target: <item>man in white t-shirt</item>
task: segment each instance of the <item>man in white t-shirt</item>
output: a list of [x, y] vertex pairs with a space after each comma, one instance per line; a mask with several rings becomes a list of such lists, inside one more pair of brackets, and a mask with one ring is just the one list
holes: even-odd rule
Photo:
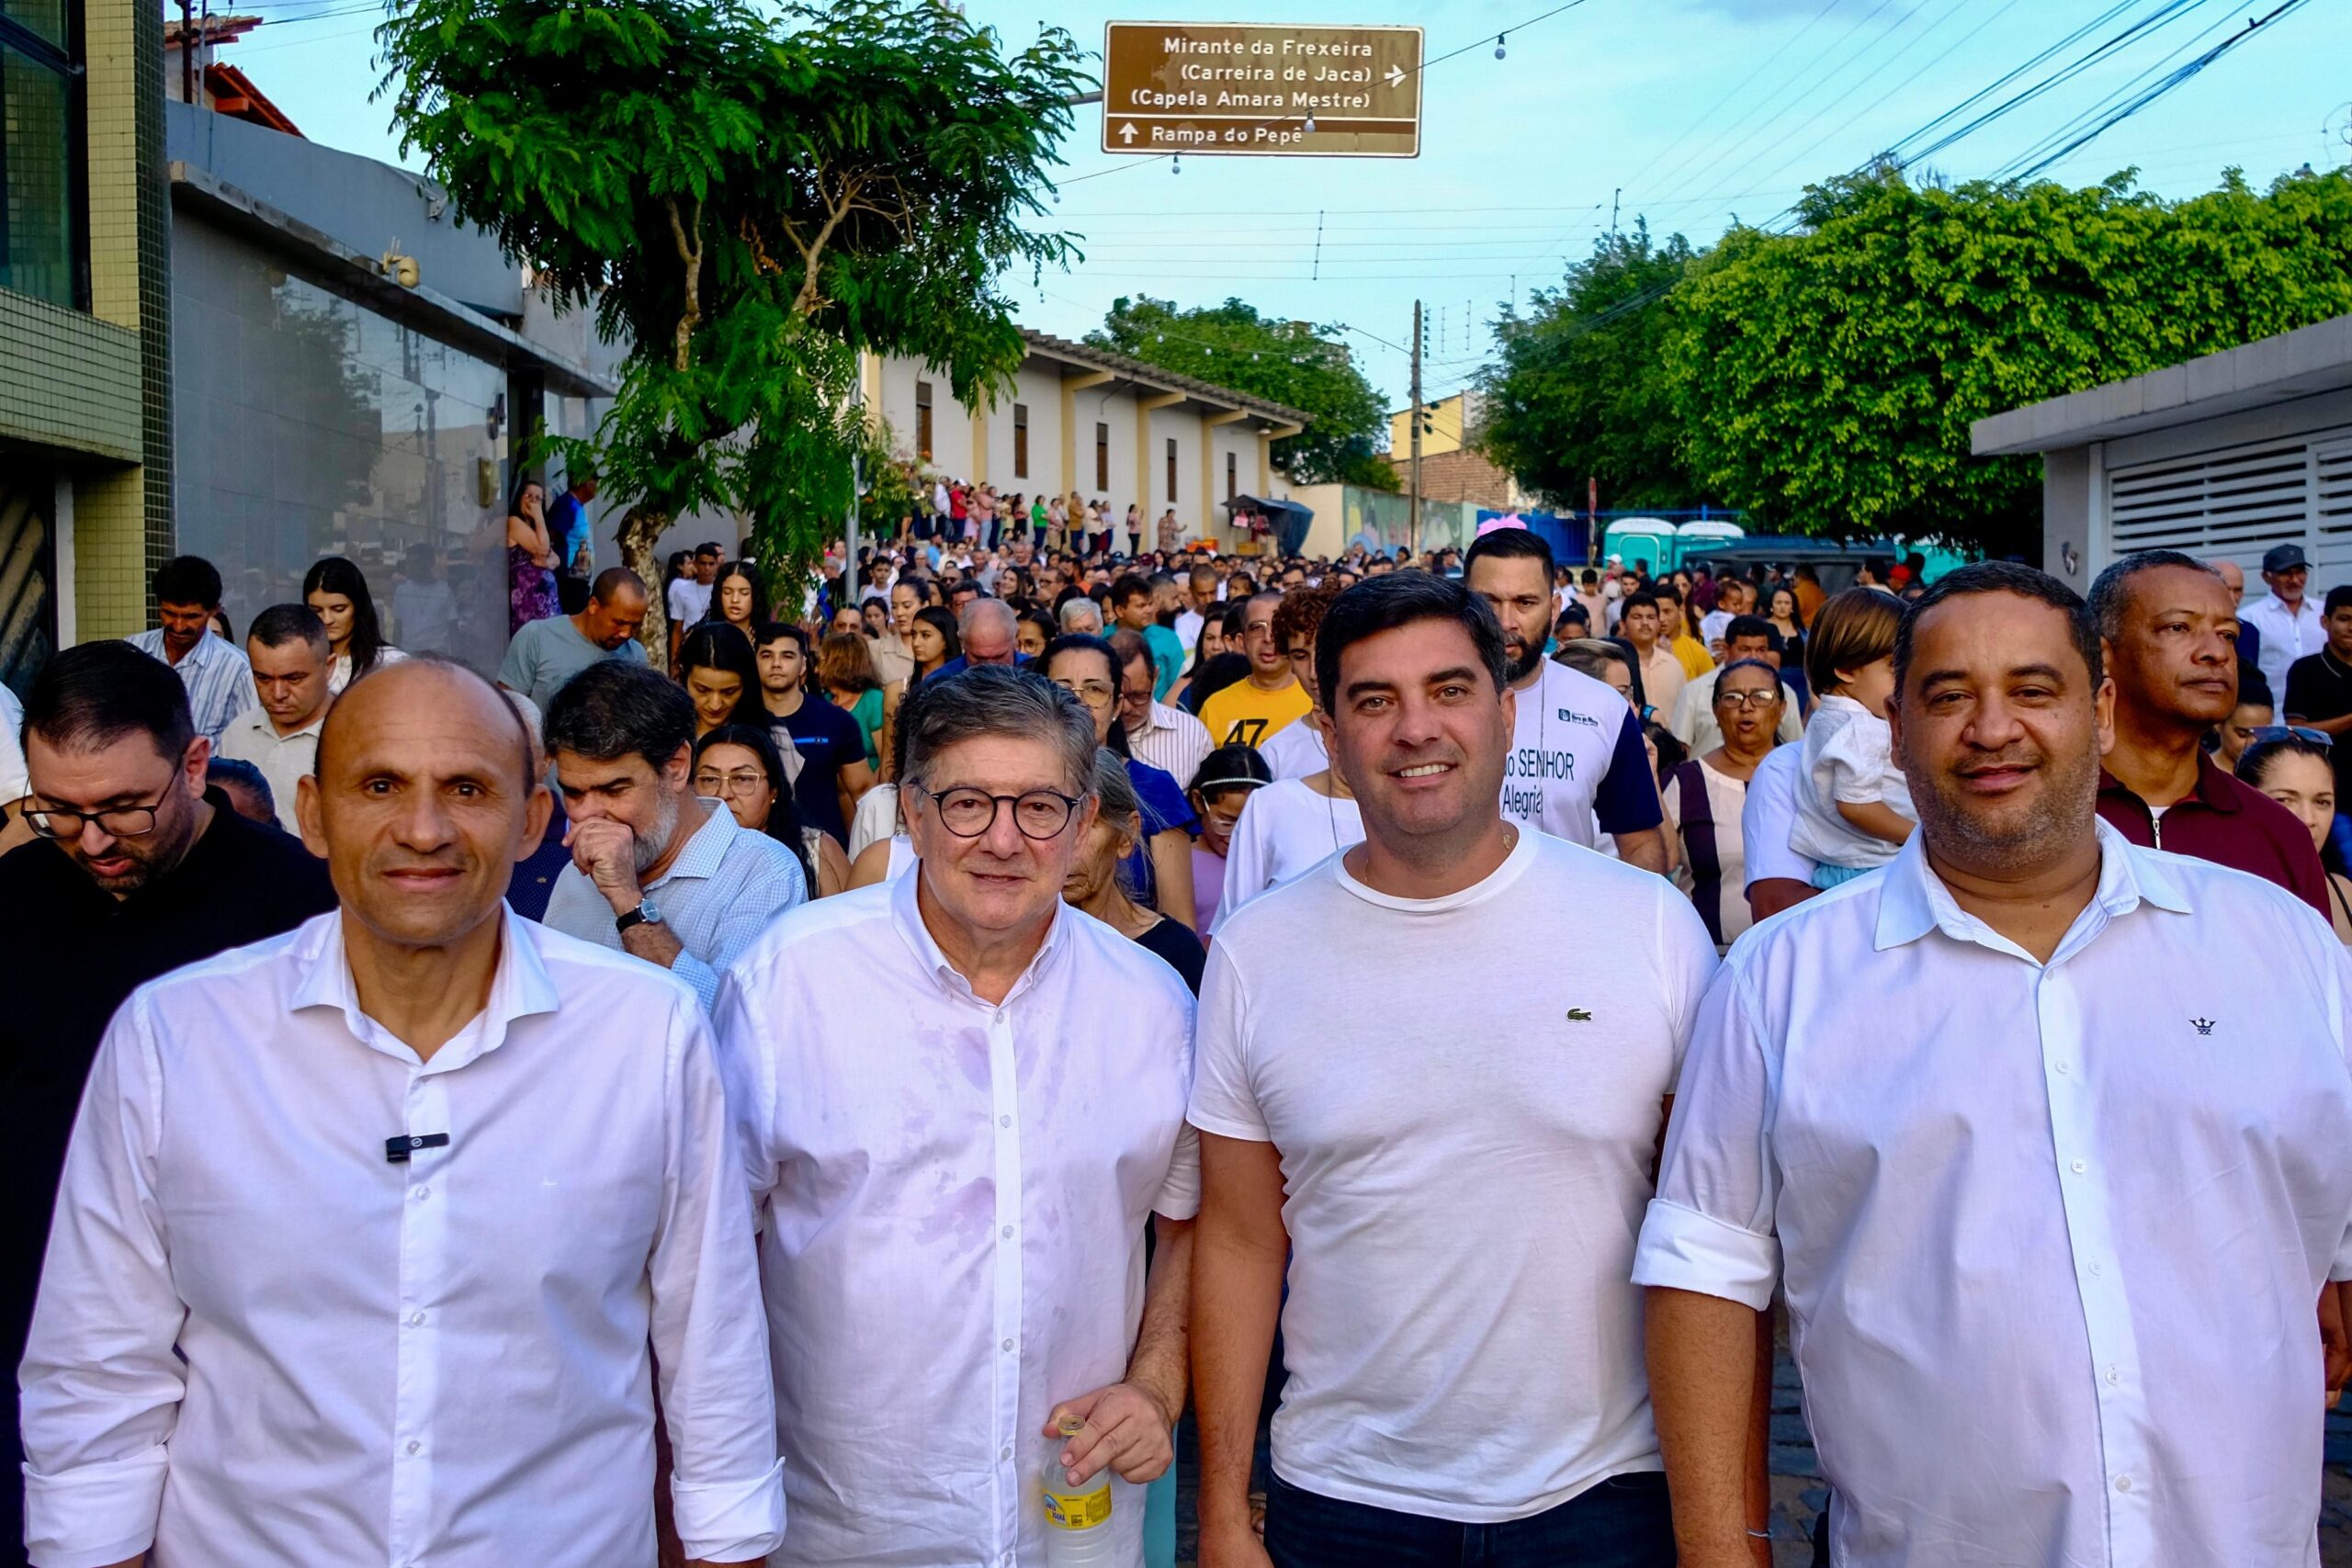
[[[1504, 1568], [1572, 1562], [1671, 1565], [1675, 1551], [1642, 1359], [1641, 1303], [1628, 1279], [1665, 1107], [1715, 953], [1692, 906], [1668, 883], [1506, 821], [1499, 806], [1513, 716], [1501, 627], [1460, 582], [1402, 571], [1366, 581], [1336, 599], [1317, 632], [1317, 664], [1334, 762], [1358, 797], [1367, 839], [1233, 914], [1213, 943], [1203, 994], [1190, 1120], [1201, 1134], [1204, 1185], [1193, 1293], [1203, 1563], [1328, 1568], [1477, 1561]], [[1289, 1381], [1272, 1427], [1273, 1479], [1262, 1547], [1251, 1530], [1247, 1493], [1264, 1372], [1279, 1312]], [[1396, 985], [1397, 953], [1444, 954], [1444, 985]]]
[[673, 642], [707, 614], [717, 573], [721, 562], [721, 547], [713, 541], [697, 546], [692, 563], [692, 574], [671, 582], [666, 592], [666, 607], [673, 634]]
[[1552, 551], [1541, 536], [1523, 528], [1505, 528], [1479, 536], [1466, 556], [1463, 582], [1493, 610], [1502, 627], [1518, 717], [1505, 764], [1501, 798], [1503, 813], [1512, 820], [1592, 849], [1600, 833], [1614, 835], [1619, 860], [1661, 874], [1667, 868], [1662, 807], [1637, 717], [1619, 694], [1587, 674], [1554, 663], [1544, 657], [1550, 626]]

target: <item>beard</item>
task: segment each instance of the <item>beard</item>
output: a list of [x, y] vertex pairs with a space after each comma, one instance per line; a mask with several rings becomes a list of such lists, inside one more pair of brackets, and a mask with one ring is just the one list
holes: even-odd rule
[[2052, 755], [2028, 742], [2021, 742], [1987, 761], [2038, 769], [2041, 784], [2027, 798], [1994, 803], [1972, 801], [1951, 772], [1914, 773], [1906, 766], [1920, 824], [1928, 846], [1977, 868], [2017, 870], [2053, 859], [2096, 812], [2100, 763], [2094, 750], [2086, 746], [2078, 754]]
[[1515, 687], [1534, 673], [1544, 659], [1544, 638], [1539, 637], [1530, 643], [1522, 643], [1518, 653], [1511, 652], [1510, 642], [1506, 644], [1507, 664], [1507, 683]]
[[678, 827], [681, 812], [677, 795], [664, 789], [651, 831], [637, 834], [634, 839], [633, 858], [635, 870], [641, 876], [666, 852]]

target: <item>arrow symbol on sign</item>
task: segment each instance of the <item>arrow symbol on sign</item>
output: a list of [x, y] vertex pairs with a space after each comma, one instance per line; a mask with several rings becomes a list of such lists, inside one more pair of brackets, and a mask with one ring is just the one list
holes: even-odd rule
[[1136, 128], [1132, 122], [1125, 122], [1123, 126], [1120, 133], [1120, 137], [1124, 144], [1131, 144], [1136, 134]]
[[1399, 65], [1392, 64], [1387, 72], [1387, 85], [1393, 88], [1400, 85], [1406, 75], [1406, 73]]

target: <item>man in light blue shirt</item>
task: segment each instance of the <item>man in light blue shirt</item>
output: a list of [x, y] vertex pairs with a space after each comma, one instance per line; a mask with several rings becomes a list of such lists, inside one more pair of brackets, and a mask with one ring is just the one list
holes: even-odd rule
[[761, 832], [742, 829], [723, 804], [694, 796], [689, 783], [695, 717], [692, 702], [675, 682], [642, 665], [605, 660], [576, 674], [555, 694], [545, 713], [542, 731], [571, 825], [564, 840], [573, 861], [557, 878], [543, 923], [556, 931], [662, 965], [693, 987], [706, 1013], [716, 1000], [719, 974], [779, 913], [806, 900], [808, 877], [794, 850]]
[[153, 575], [159, 626], [127, 638], [130, 645], [171, 666], [186, 686], [196, 729], [217, 747], [227, 726], [254, 703], [250, 669], [243, 654], [211, 630], [210, 622], [220, 607], [223, 583], [216, 568], [202, 558], [184, 556], [166, 560]]

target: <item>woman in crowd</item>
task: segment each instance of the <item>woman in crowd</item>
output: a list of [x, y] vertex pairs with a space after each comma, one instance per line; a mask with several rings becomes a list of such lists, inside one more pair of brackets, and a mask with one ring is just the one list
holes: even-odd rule
[[1680, 836], [1682, 868], [1676, 881], [1690, 896], [1719, 950], [1725, 950], [1752, 921], [1746, 897], [1741, 816], [1749, 780], [1773, 745], [1785, 697], [1776, 671], [1762, 660], [1740, 660], [1726, 666], [1715, 681], [1713, 696], [1713, 717], [1723, 736], [1722, 745], [1668, 771], [1661, 801]]
[[1780, 633], [1784, 640], [1781, 665], [1784, 670], [1802, 669], [1804, 662], [1804, 621], [1793, 586], [1782, 584], [1771, 587], [1766, 599], [1766, 617]]
[[[676, 675], [695, 706], [697, 737], [728, 724], [742, 724], [763, 729], [773, 728], [762, 697], [755, 657], [750, 640], [726, 626], [705, 624], [695, 626], [682, 641]], [[788, 770], [797, 778], [797, 767]]]
[[826, 832], [802, 824], [780, 754], [767, 728], [730, 723], [706, 732], [695, 742], [693, 784], [695, 795], [722, 801], [741, 828], [766, 833], [791, 851], [799, 861], [812, 898], [825, 897], [846, 890], [850, 869], [843, 848]]
[[915, 662], [914, 673], [907, 683], [910, 690], [944, 665], [961, 657], [960, 640], [954, 615], [943, 606], [932, 604], [917, 611], [909, 638], [909, 649]]
[[868, 638], [878, 639], [892, 635], [889, 622], [890, 605], [885, 599], [868, 596], [859, 607], [865, 635]]
[[1017, 622], [1017, 649], [1022, 656], [1033, 660], [1042, 657], [1047, 645], [1059, 634], [1052, 615], [1046, 611], [1033, 607], [1020, 611]]
[[340, 694], [352, 680], [381, 663], [397, 662], [407, 656], [385, 642], [368, 586], [359, 567], [344, 557], [327, 557], [315, 561], [301, 582], [303, 602], [319, 615], [328, 633], [332, 660], [328, 684], [330, 694]]
[[2256, 731], [2274, 725], [2276, 715], [2274, 695], [2267, 681], [2258, 670], [2242, 663], [2239, 671], [2237, 698], [2231, 716], [2213, 730], [2214, 761], [2223, 771], [2235, 773]]
[[555, 575], [560, 560], [544, 515], [546, 490], [537, 480], [526, 479], [516, 487], [506, 525], [509, 588], [510, 636], [530, 622], [554, 616], [560, 609]]
[[[2300, 728], [2265, 727], [2238, 760], [2236, 777], [2290, 809], [2304, 824], [2325, 861], [2336, 805], [2330, 741], [2323, 732]], [[2352, 881], [2332, 864], [2326, 873], [2331, 894], [2331, 919], [2339, 941], [2352, 945]]]
[[[1129, 758], [1127, 767], [1141, 806], [1143, 829], [1136, 848], [1125, 862], [1129, 888], [1139, 902], [1189, 927], [1194, 917], [1190, 833], [1194, 819], [1181, 785], [1165, 772]], [[1120, 673], [1118, 658], [1106, 641], [1093, 637], [1064, 636], [1050, 643], [1041, 662], [1045, 675], [1075, 694], [1093, 720], [1097, 743], [1126, 757], [1126, 736], [1117, 718]]]
[[1554, 657], [1555, 662], [1603, 682], [1624, 697], [1638, 717], [1645, 713], [1638, 676], [1638, 662], [1626, 644], [1618, 639], [1585, 637], [1564, 642]]
[[1204, 758], [1189, 785], [1188, 798], [1199, 818], [1199, 830], [1193, 848], [1195, 932], [1212, 931], [1222, 897], [1231, 839], [1243, 808], [1253, 793], [1273, 782], [1271, 769], [1258, 750], [1245, 745], [1218, 747]]
[[768, 620], [768, 596], [752, 562], [738, 559], [722, 564], [714, 581], [710, 602], [702, 625], [728, 625], [736, 627], [749, 642], [752, 639], [755, 628]]
[[1129, 547], [1128, 554], [1131, 558], [1139, 555], [1142, 526], [1141, 506], [1132, 502], [1125, 510], [1125, 527]]
[[1096, 818], [1080, 846], [1078, 858], [1064, 886], [1064, 900], [1156, 953], [1172, 967], [1197, 997], [1206, 957], [1201, 940], [1184, 925], [1135, 901], [1125, 885], [1123, 870], [1144, 837], [1143, 813], [1125, 759], [1107, 748], [1098, 750], [1092, 784], [1099, 803]]
[[876, 671], [867, 640], [861, 634], [838, 633], [826, 637], [820, 645], [816, 671], [819, 682], [833, 705], [849, 712], [858, 724], [864, 741], [868, 766], [879, 769], [881, 740], [893, 707]]

